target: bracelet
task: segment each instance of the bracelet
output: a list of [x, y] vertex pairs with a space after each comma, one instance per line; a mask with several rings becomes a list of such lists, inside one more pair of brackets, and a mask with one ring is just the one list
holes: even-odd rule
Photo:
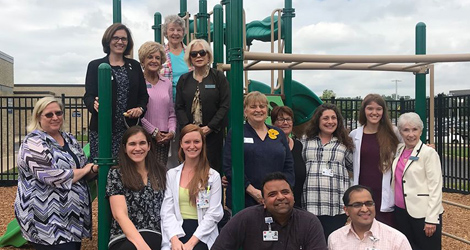
[[137, 107], [140, 108], [141, 112], [144, 113], [144, 108], [142, 107]]
[[157, 129], [156, 127], [151, 136], [152, 138], [156, 138], [157, 135], [159, 131], [158, 127]]
[[90, 167], [90, 172], [94, 173], [98, 173], [95, 171], [94, 171], [93, 167], [95, 166], [93, 164], [91, 168]]

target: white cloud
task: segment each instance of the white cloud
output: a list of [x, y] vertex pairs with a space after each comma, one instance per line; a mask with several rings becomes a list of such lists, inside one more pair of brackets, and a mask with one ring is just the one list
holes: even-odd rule
[[[411, 55], [415, 53], [415, 26], [419, 21], [427, 24], [427, 54], [469, 53], [470, 35], [468, 29], [470, 22], [470, 1], [466, 0], [360, 0], [293, 0], [295, 15], [293, 22], [293, 53], [343, 55]], [[83, 83], [88, 62], [96, 58], [104, 56], [101, 45], [101, 38], [105, 29], [112, 23], [112, 1], [101, 1], [85, 0], [79, 1], [41, 0], [0, 0], [2, 22], [0, 22], [0, 50], [14, 57], [15, 61], [15, 83]], [[309, 87], [320, 96], [324, 89], [332, 89], [340, 96], [364, 96], [370, 92], [390, 95], [395, 92], [395, 84], [391, 81], [399, 78], [398, 91], [400, 95], [414, 95], [414, 77], [411, 73], [354, 71], [294, 71], [293, 78]], [[154, 13], [158, 11], [164, 16], [179, 13], [179, 1], [122, 0], [122, 20], [132, 31], [135, 42], [135, 55], [141, 44], [154, 37], [152, 28]], [[468, 88], [470, 63], [449, 63], [436, 65], [436, 93]], [[284, 7], [284, 0], [243, 1], [247, 21], [261, 20], [269, 16], [274, 9]], [[268, 83], [270, 72], [250, 72], [250, 78]], [[268, 52], [270, 46], [266, 43], [255, 42], [250, 50]], [[193, 14], [198, 11], [199, 1], [189, 0], [187, 9]], [[207, 5], [210, 12], [215, 4], [220, 4], [220, 0], [209, 0]]]

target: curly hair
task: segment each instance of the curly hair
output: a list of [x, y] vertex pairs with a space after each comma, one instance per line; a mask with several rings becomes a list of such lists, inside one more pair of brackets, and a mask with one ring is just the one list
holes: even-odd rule
[[318, 107], [315, 111], [313, 116], [308, 123], [306, 130], [306, 135], [308, 139], [312, 139], [320, 134], [320, 119], [323, 114], [324, 110], [332, 110], [335, 112], [337, 119], [337, 127], [333, 134], [337, 139], [338, 137], [339, 142], [343, 144], [350, 150], [354, 149], [354, 145], [351, 138], [349, 137], [347, 132], [344, 126], [343, 118], [339, 109], [333, 104], [328, 103], [324, 103]]

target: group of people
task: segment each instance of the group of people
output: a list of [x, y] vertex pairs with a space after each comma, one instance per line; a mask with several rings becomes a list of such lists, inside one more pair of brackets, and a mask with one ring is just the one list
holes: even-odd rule
[[[140, 63], [126, 57], [133, 50], [133, 40], [129, 29], [121, 23], [112, 24], [104, 33], [102, 43], [106, 56], [88, 64], [84, 102], [91, 114], [90, 129], [90, 159], [86, 159], [80, 145], [72, 135], [62, 131], [64, 108], [60, 101], [52, 97], [42, 98], [36, 103], [26, 137], [21, 145], [18, 156], [18, 191], [15, 203], [15, 213], [24, 236], [37, 249], [80, 249], [82, 238], [91, 237], [91, 199], [87, 181], [96, 177], [99, 166], [90, 163], [98, 154], [98, 66], [104, 62], [111, 65], [112, 79], [112, 156], [118, 159], [118, 165], [109, 171], [106, 192], [113, 217], [111, 225], [109, 249], [166, 249], [170, 250], [235, 249], [328, 249], [360, 249], [351, 247], [380, 249], [440, 249], [442, 224], [442, 181], [439, 157], [433, 148], [419, 141], [424, 125], [416, 113], [407, 113], [400, 116], [397, 130], [390, 122], [384, 100], [379, 95], [371, 94], [365, 97], [359, 115], [361, 126], [348, 134], [340, 111], [334, 104], [322, 104], [316, 110], [303, 135], [296, 139], [292, 137], [294, 114], [290, 107], [280, 106], [269, 110], [267, 96], [255, 91], [247, 94], [244, 101], [244, 167], [245, 209], [228, 222], [219, 232], [219, 223], [224, 215], [223, 199], [228, 210], [232, 209], [232, 176], [231, 129], [224, 140], [230, 102], [229, 83], [222, 72], [209, 68], [214, 56], [207, 41], [196, 39], [185, 46], [183, 42], [185, 28], [183, 19], [175, 15], [166, 18], [163, 30], [168, 42], [166, 46], [153, 42], [145, 42], [138, 51]], [[265, 123], [270, 112], [273, 127]], [[226, 198], [222, 199], [224, 185], [226, 189]], [[352, 224], [345, 226], [348, 216]]]

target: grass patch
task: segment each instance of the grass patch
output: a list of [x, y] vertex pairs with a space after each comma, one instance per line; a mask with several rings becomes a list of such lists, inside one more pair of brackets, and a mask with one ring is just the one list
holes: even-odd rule
[[75, 137], [77, 140], [78, 141], [88, 141], [88, 135], [78, 135]]
[[468, 158], [469, 156], [469, 148], [467, 147], [458, 148], [460, 147], [451, 148], [448, 148], [444, 147], [444, 154], [449, 156], [452, 157], [461, 157]]

